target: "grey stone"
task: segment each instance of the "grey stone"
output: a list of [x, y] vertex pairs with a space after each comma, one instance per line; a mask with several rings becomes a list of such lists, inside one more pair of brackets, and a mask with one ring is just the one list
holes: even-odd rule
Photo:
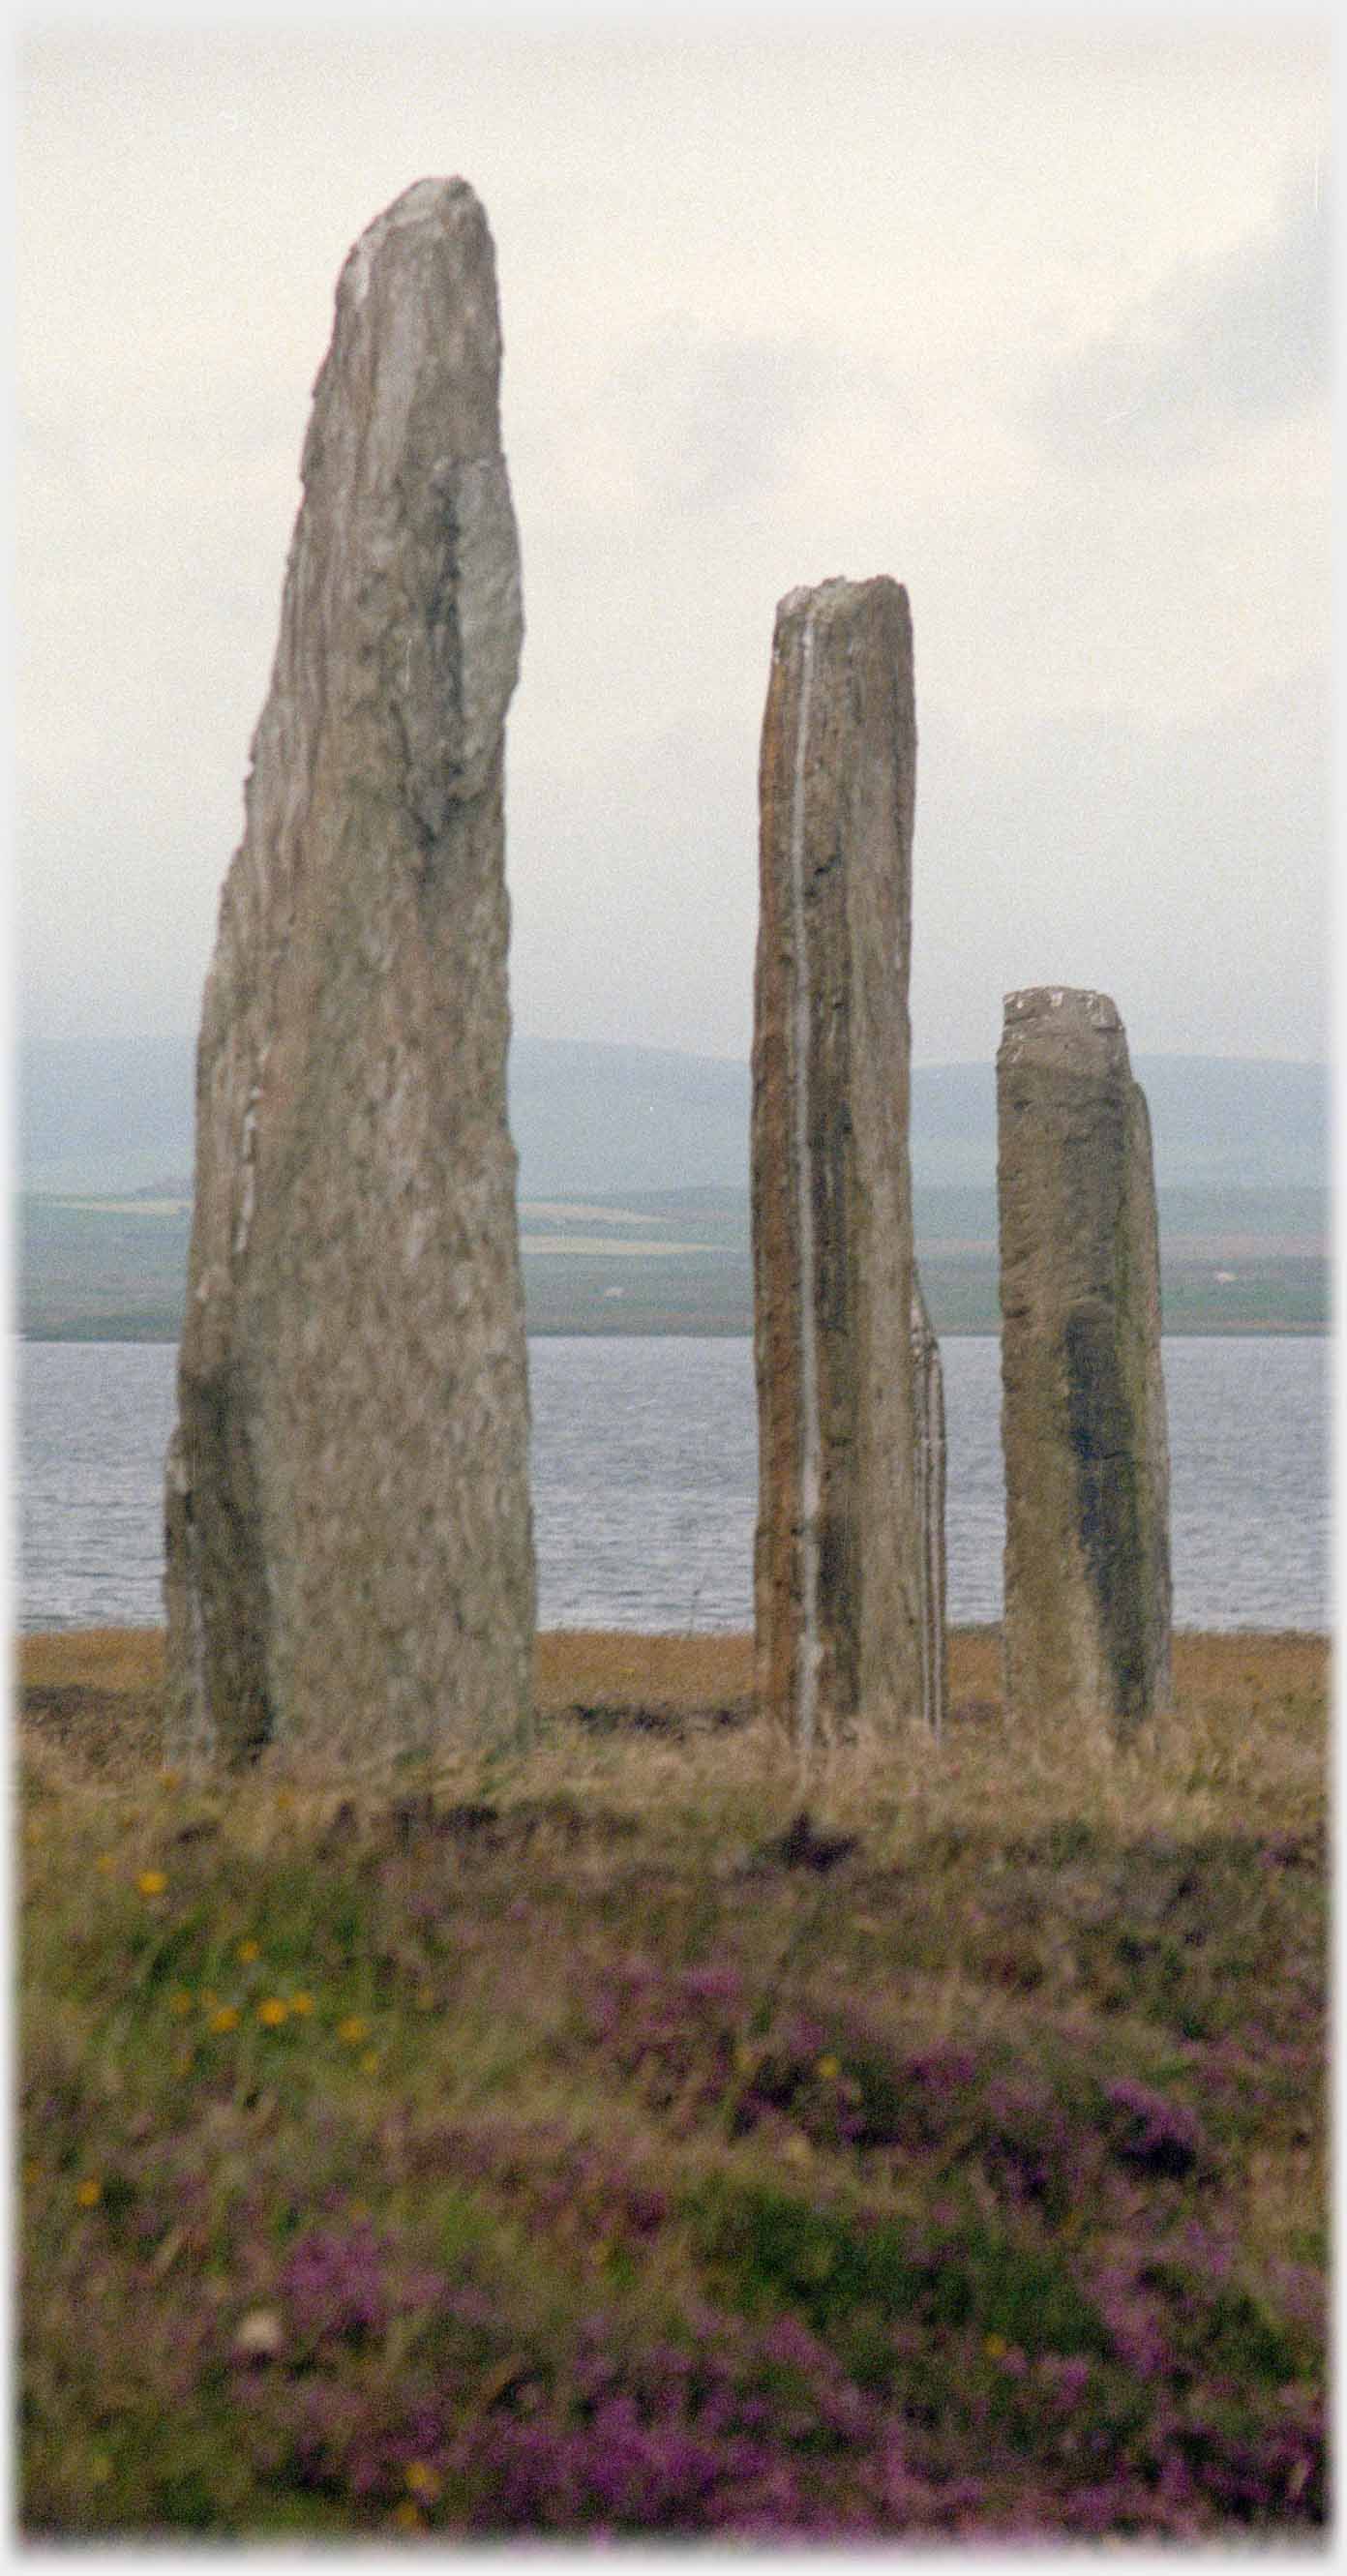
[[915, 1426], [915, 1512], [921, 1543], [922, 1712], [938, 1737], [943, 1732], [948, 1696], [946, 1632], [946, 1499], [947, 1455], [943, 1376], [938, 1339], [932, 1326], [914, 1260], [910, 1328]]
[[905, 591], [882, 578], [794, 591], [778, 607], [761, 749], [760, 922], [756, 965], [752, 1137], [752, 1202], [760, 1488], [755, 1564], [756, 1678], [761, 1701], [786, 1721], [802, 1748], [849, 1734], [860, 1718], [886, 1731], [916, 1716], [938, 1724], [943, 1662], [943, 1532], [930, 1527], [941, 1484], [930, 1346], [914, 1270], [908, 1149], [911, 859], [916, 749], [910, 616]]
[[1163, 1378], [1157, 1220], [1149, 1120], [1144, 1095], [1132, 1077], [1125, 1034], [1113, 1001], [1099, 993], [1050, 986], [1009, 995], [997, 1065], [1004, 1463], [1007, 1513], [1004, 1632], [1006, 1695], [1010, 1713], [1053, 1712], [1132, 1727], [1170, 1698], [1169, 1467]]
[[503, 733], [522, 637], [518, 548], [497, 416], [500, 342], [492, 242], [481, 206], [463, 181], [427, 180], [410, 189], [366, 230], [341, 270], [332, 342], [315, 387], [270, 691], [254, 738], [242, 840], [225, 885], [198, 1046], [196, 1176], [188, 1303], [166, 1495], [170, 1708], [178, 1745], [239, 1757], [271, 1737], [411, 1745], [513, 1734], [529, 1709], [534, 1599], [524, 1322], [506, 1094], [508, 908], [503, 875]]

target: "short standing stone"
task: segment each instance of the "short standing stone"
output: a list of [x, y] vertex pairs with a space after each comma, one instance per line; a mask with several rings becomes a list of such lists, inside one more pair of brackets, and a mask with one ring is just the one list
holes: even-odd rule
[[481, 206], [463, 181], [423, 180], [367, 229], [341, 270], [332, 343], [315, 388], [271, 687], [253, 744], [244, 836], [225, 884], [198, 1045], [195, 1207], [176, 1427], [167, 1468], [167, 1587], [171, 1712], [178, 1742], [238, 1757], [273, 1736], [404, 1744], [513, 1732], [529, 1702], [534, 1590], [523, 1313], [506, 1089], [508, 914], [503, 872], [503, 742], [522, 635], [517, 539], [498, 427], [499, 334], [492, 244]]
[[[760, 1463], [755, 1599], [758, 1690], [762, 1703], [787, 1721], [802, 1748], [848, 1732], [859, 1715], [885, 1729], [916, 1715], [938, 1725], [943, 1661], [943, 1537], [923, 1515], [938, 1509], [929, 1352], [914, 1273], [908, 1140], [910, 1061], [908, 1006], [915, 753], [911, 632], [906, 592], [885, 578], [793, 591], [778, 608], [761, 752], [760, 920], [755, 989], [752, 1164], [755, 1337]], [[919, 1457], [922, 1419], [929, 1427], [925, 1469]]]
[[1144, 1095], [1132, 1077], [1124, 1029], [1112, 1000], [1095, 992], [1040, 988], [1009, 995], [997, 1064], [1004, 1461], [1007, 1515], [1004, 1629], [1007, 1704], [1012, 1712], [1051, 1711], [1135, 1723], [1169, 1700], [1171, 1608], [1167, 1432], [1161, 1360], [1158, 1237], [1149, 1121]]

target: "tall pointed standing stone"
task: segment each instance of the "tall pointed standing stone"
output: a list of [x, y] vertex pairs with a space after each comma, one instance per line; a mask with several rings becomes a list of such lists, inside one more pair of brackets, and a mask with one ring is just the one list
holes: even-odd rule
[[239, 1757], [273, 1736], [380, 1738], [402, 1746], [513, 1731], [529, 1703], [534, 1594], [523, 1310], [506, 1093], [508, 911], [503, 872], [503, 745], [522, 637], [518, 548], [498, 423], [499, 332], [492, 242], [479, 201], [460, 179], [410, 187], [361, 237], [340, 272], [333, 339], [316, 385], [270, 690], [252, 747], [244, 837], [226, 879], [198, 1046], [195, 1208], [166, 1513], [171, 1712], [178, 1745]]
[[[886, 1729], [917, 1715], [938, 1726], [943, 1688], [943, 1511], [935, 1528], [938, 1361], [915, 1279], [908, 1144], [910, 1043], [908, 1013], [915, 752], [911, 627], [906, 593], [889, 578], [792, 591], [778, 607], [760, 762], [760, 898], [753, 1063], [752, 1200], [760, 1481], [755, 1577], [757, 1678], [760, 1701], [788, 1722], [801, 1749], [846, 1734], [858, 1715]], [[921, 1420], [928, 1424], [925, 1469], [919, 1456]]]
[[1169, 1701], [1171, 1608], [1167, 1431], [1161, 1362], [1158, 1236], [1149, 1121], [1144, 1095], [1132, 1077], [1125, 1034], [1113, 1001], [1096, 992], [1039, 987], [1008, 995], [997, 1065], [1004, 1462], [1007, 1516], [1004, 1629], [1007, 1707], [1013, 1712], [1052, 1711], [1133, 1724]]

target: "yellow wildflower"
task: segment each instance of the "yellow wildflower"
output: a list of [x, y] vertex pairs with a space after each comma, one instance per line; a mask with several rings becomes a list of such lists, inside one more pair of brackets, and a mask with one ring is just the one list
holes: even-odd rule
[[289, 2009], [292, 2014], [302, 2017], [310, 2016], [314, 2010], [314, 2000], [311, 1994], [303, 1989], [289, 1997]]
[[169, 1998], [170, 2009], [175, 2016], [182, 2017], [192, 2010], [193, 1998], [191, 1991], [178, 1989]]
[[984, 2351], [988, 2358], [1002, 2359], [1010, 2348], [1004, 2337], [996, 2333], [989, 2333], [984, 2339]]
[[840, 2062], [835, 2055], [826, 2054], [818, 2060], [815, 2072], [819, 2079], [825, 2082], [835, 2082], [841, 2071]]
[[377, 2070], [379, 2061], [376, 2052], [372, 2050], [366, 2050], [362, 2055], [359, 2061], [360, 2069], [367, 2074], [374, 2074]]
[[172, 1792], [180, 1786], [180, 1774], [170, 1769], [166, 1769], [160, 1773], [160, 1786], [166, 1791]]
[[441, 2481], [437, 2473], [427, 2464], [418, 2460], [410, 2463], [406, 2470], [406, 2482], [413, 2495], [427, 2501], [433, 2501], [441, 2492]]
[[271, 1997], [262, 2001], [257, 2008], [257, 2017], [264, 2026], [277, 2027], [287, 2019], [288, 2008], [285, 2002], [279, 1998]]
[[238, 2007], [231, 2005], [224, 2005], [212, 2013], [209, 2027], [215, 2033], [224, 2033], [234, 2030], [238, 2025], [240, 2017]]
[[346, 2045], [358, 2045], [368, 2037], [368, 2023], [358, 2015], [352, 2015], [345, 2018], [337, 2027], [336, 2037]]
[[77, 2185], [75, 2196], [78, 2204], [84, 2208], [91, 2208], [97, 2205], [102, 2195], [102, 2184], [97, 2178], [87, 2177]]
[[149, 1898], [160, 1895], [166, 1891], [167, 1881], [164, 1872], [154, 1869], [147, 1869], [138, 1875], [136, 1883], [139, 1893], [143, 1896]]
[[95, 1866], [100, 1873], [105, 1874], [111, 1873], [116, 1866], [115, 1855], [106, 1851], [96, 1855]]
[[394, 2508], [392, 2519], [402, 2529], [413, 2532], [422, 2531], [425, 2527], [423, 2518], [416, 2504], [409, 2499], [405, 2499]]
[[237, 1957], [242, 1964], [250, 1964], [260, 1956], [260, 1944], [254, 1939], [248, 1938], [240, 1941], [237, 1947]]

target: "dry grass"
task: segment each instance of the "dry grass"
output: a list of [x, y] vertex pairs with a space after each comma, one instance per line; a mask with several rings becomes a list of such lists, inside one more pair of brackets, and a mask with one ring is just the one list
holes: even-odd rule
[[[1015, 1829], [1084, 1813], [1111, 1830], [1239, 1828], [1254, 1810], [1269, 1830], [1297, 1831], [1323, 1810], [1322, 1722], [1330, 1681], [1328, 1640], [1307, 1634], [1182, 1635], [1175, 1640], [1175, 1708], [1125, 1745], [1046, 1722], [1010, 1730], [1003, 1723], [999, 1631], [977, 1627], [950, 1633], [950, 1727], [939, 1746], [919, 1727], [882, 1740], [862, 1729], [855, 1743], [818, 1756], [806, 1779], [777, 1727], [754, 1713], [751, 1636], [558, 1631], [538, 1637], [535, 1672], [540, 1739], [526, 1754], [492, 1760], [492, 1774], [536, 1790], [617, 1799], [637, 1813], [674, 1806], [689, 1824], [699, 1817], [714, 1836], [735, 1816], [756, 1815], [766, 1825], [806, 1799], [846, 1830], [862, 1827], [892, 1850], [945, 1822]], [[147, 1790], [162, 1764], [164, 1632], [95, 1630], [30, 1636], [20, 1643], [17, 1672], [24, 1750], [36, 1773], [73, 1795], [84, 1782]], [[265, 1800], [279, 1778], [320, 1797], [361, 1788], [376, 1801], [393, 1781], [406, 1786], [408, 1764], [365, 1749], [297, 1765], [276, 1749], [256, 1773]], [[446, 1794], [478, 1777], [483, 1756], [447, 1748], [417, 1770]], [[246, 1808], [246, 1780], [232, 1794]]]
[[[736, 1699], [752, 1689], [752, 1638], [745, 1634], [647, 1635], [630, 1632], [562, 1630], [542, 1633], [537, 1640], [536, 1683], [540, 1705], [550, 1708], [585, 1699], [636, 1700], [648, 1695], [697, 1703]], [[1177, 1693], [1225, 1695], [1246, 1687], [1257, 1705], [1293, 1692], [1324, 1689], [1329, 1667], [1329, 1643], [1322, 1635], [1299, 1632], [1178, 1633], [1173, 1646]], [[18, 1678], [23, 1688], [72, 1684], [131, 1693], [155, 1693], [163, 1686], [164, 1630], [116, 1628], [28, 1634], [18, 1642]], [[1000, 1637], [996, 1627], [954, 1628], [950, 1638], [951, 1693], [955, 1704], [976, 1697], [1000, 1704]]]
[[157, 1693], [163, 1688], [165, 1631], [116, 1628], [60, 1631], [25, 1636], [18, 1642], [18, 1677], [22, 1690], [76, 1686], [128, 1694]]

